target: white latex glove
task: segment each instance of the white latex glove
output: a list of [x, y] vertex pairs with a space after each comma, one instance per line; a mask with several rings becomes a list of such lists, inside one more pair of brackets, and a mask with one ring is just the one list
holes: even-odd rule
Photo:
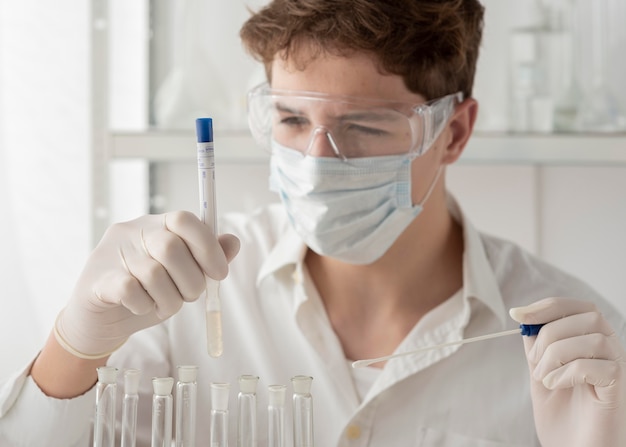
[[196, 301], [205, 288], [205, 274], [216, 280], [224, 279], [228, 271], [228, 263], [239, 251], [239, 241], [235, 236], [226, 234], [218, 238], [192, 213], [183, 211], [160, 215], [149, 215], [127, 222], [111, 226], [90, 256], [67, 305], [58, 316], [55, 325], [55, 335], [60, 344], [71, 353], [83, 358], [98, 358], [107, 356], [123, 344], [130, 335], [142, 329], [155, 325], [176, 313], [185, 302]]
[[563, 298], [548, 298], [524, 307], [510, 309], [512, 319], [525, 324], [545, 324], [537, 336], [523, 337], [531, 379], [531, 394], [538, 437], [544, 447], [621, 447], [626, 446], [626, 377], [625, 352], [617, 335], [592, 303]]

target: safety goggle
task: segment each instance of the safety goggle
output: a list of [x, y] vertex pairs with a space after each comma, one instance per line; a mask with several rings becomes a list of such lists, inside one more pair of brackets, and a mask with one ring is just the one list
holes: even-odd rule
[[248, 94], [248, 120], [252, 135], [260, 146], [271, 152], [273, 141], [282, 146], [293, 149], [305, 155], [311, 153], [318, 138], [326, 138], [335, 156], [345, 161], [356, 158], [394, 155], [421, 156], [429, 149], [446, 125], [456, 105], [463, 100], [463, 94], [459, 92], [421, 104], [385, 101], [368, 98], [337, 96], [314, 92], [272, 89], [266, 82], [252, 89]]

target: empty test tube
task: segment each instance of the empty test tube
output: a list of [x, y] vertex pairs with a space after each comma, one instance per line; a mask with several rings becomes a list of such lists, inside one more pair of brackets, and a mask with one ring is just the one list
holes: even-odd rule
[[173, 402], [172, 391], [174, 379], [170, 377], [164, 378], [153, 378], [152, 380], [154, 393], [152, 403], [152, 436], [151, 447], [171, 447], [172, 437], [172, 416]]
[[297, 375], [291, 379], [293, 390], [293, 433], [294, 447], [313, 447], [313, 406], [312, 397], [310, 393], [311, 385], [313, 378], [309, 376]]
[[116, 400], [117, 385], [116, 384], [118, 369], [110, 366], [97, 367], [98, 381], [96, 387], [96, 398], [93, 447], [114, 447], [115, 437], [115, 422]]
[[237, 447], [256, 447], [257, 443], [257, 410], [256, 389], [259, 377], [252, 375], [243, 375], [239, 377], [240, 391], [238, 395], [238, 426]]
[[214, 383], [211, 383], [211, 402], [212, 406], [210, 416], [210, 447], [228, 447], [228, 422], [229, 412], [228, 408], [229, 392], [230, 387], [229, 383]]
[[268, 408], [268, 447], [284, 447], [284, 417], [285, 405], [286, 385], [270, 385], [268, 388], [269, 399]]
[[135, 447], [136, 443], [137, 411], [138, 407], [138, 390], [141, 374], [140, 370], [134, 369], [129, 369], [124, 372], [124, 395], [122, 409], [122, 422], [121, 447]]
[[176, 385], [176, 402], [175, 431], [176, 447], [195, 447], [196, 428], [197, 394], [197, 366], [178, 366], [178, 381]]

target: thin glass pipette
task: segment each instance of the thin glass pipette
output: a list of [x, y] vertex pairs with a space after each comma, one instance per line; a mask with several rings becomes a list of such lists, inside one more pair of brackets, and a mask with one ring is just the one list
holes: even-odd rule
[[313, 406], [312, 397], [310, 392], [311, 384], [313, 378], [309, 376], [299, 375], [293, 377], [291, 380], [293, 388], [293, 435], [294, 447], [314, 447], [313, 417]]
[[[197, 157], [200, 203], [200, 217], [203, 223], [210, 227], [213, 233], [217, 235], [217, 221], [215, 187], [215, 174], [214, 151], [212, 118], [197, 118], [196, 123], [197, 145]], [[222, 355], [223, 349], [221, 315], [221, 305], [219, 295], [219, 282], [206, 276], [206, 288], [205, 293], [208, 354], [213, 357], [218, 357]]]
[[269, 399], [268, 408], [268, 447], [285, 447], [284, 439], [285, 437], [284, 433], [285, 403], [286, 385], [269, 385], [268, 388]]
[[403, 352], [377, 358], [360, 360], [352, 362], [352, 367], [355, 368], [365, 367], [375, 363], [406, 356], [410, 356], [428, 351], [452, 346], [465, 344], [495, 338], [516, 334], [527, 335], [537, 335], [543, 324], [533, 325], [522, 324], [519, 329], [510, 330], [484, 335], [465, 339], [457, 340], [437, 345], [427, 346], [413, 351]]
[[197, 373], [198, 367], [191, 365], [177, 366], [178, 374], [178, 380], [176, 386], [176, 400], [175, 431], [176, 447], [195, 447], [196, 442], [195, 438], [196, 434], [197, 398]]
[[211, 391], [211, 403], [212, 403], [210, 415], [210, 447], [228, 447], [228, 421], [229, 413], [228, 406], [230, 383], [210, 383]]
[[96, 398], [93, 447], [114, 447], [115, 439], [115, 419], [117, 386], [116, 381], [118, 369], [110, 366], [97, 367], [98, 381], [96, 387]]
[[171, 376], [164, 378], [152, 378], [153, 385], [152, 418], [152, 436], [151, 447], [171, 447], [172, 439], [172, 418], [173, 404], [172, 389], [174, 380]]
[[256, 389], [259, 377], [252, 375], [243, 375], [239, 377], [240, 391], [238, 395], [238, 424], [237, 447], [257, 447], [257, 408]]
[[138, 408], [138, 390], [141, 373], [139, 369], [129, 369], [124, 372], [124, 395], [122, 409], [122, 420], [121, 447], [136, 447], [137, 412]]

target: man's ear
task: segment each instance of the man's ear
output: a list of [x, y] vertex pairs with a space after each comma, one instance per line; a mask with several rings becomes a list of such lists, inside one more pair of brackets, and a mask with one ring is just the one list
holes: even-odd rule
[[478, 104], [476, 100], [472, 98], [468, 98], [458, 105], [457, 105], [449, 123], [451, 138], [446, 148], [446, 152], [441, 161], [445, 164], [451, 164], [458, 160], [462, 153], [469, 139], [472, 134], [478, 111]]

